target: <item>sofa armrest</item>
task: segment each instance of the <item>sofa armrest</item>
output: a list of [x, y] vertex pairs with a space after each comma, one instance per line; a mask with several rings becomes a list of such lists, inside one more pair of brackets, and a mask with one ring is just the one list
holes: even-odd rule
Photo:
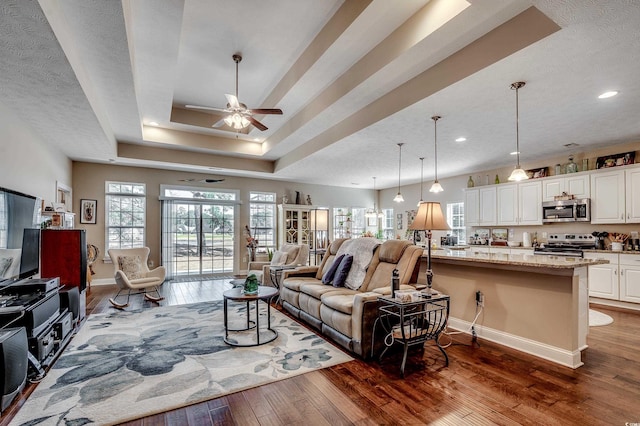
[[282, 281], [289, 277], [315, 277], [318, 270], [318, 266], [303, 266], [292, 269], [287, 269], [283, 271]]
[[[373, 328], [375, 321], [378, 317], [378, 299], [381, 295], [375, 292], [366, 292], [364, 293], [356, 294], [354, 298], [351, 318], [352, 324], [352, 338], [354, 342], [359, 348], [358, 352], [365, 360], [371, 356], [371, 348], [373, 332]], [[376, 342], [379, 344], [381, 339], [376, 338]], [[381, 328], [379, 326], [377, 332], [380, 332]]]

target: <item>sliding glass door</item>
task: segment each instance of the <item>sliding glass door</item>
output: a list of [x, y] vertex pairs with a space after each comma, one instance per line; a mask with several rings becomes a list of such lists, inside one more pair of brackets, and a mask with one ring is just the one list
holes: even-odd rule
[[[186, 199], [181, 195], [180, 199], [165, 197], [162, 201], [163, 205], [162, 218], [162, 261], [167, 271], [167, 277], [174, 278], [188, 276], [217, 275], [228, 275], [233, 273], [235, 261], [234, 249], [235, 245], [234, 231], [235, 217], [235, 205], [234, 200], [224, 199], [201, 199], [202, 191], [196, 193], [198, 199]], [[225, 198], [234, 194], [216, 192], [217, 198]]]

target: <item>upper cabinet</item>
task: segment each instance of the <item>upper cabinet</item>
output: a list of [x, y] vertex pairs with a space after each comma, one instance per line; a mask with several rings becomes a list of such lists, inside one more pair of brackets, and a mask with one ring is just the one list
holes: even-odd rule
[[578, 199], [585, 198], [590, 198], [591, 195], [589, 173], [585, 173], [583, 174], [571, 174], [542, 180], [542, 201], [554, 201], [554, 197], [565, 193], [573, 195]]
[[[640, 169], [599, 172], [591, 174], [591, 190], [592, 194], [591, 211], [591, 223], [598, 224], [631, 223], [635, 223], [640, 222], [640, 194], [637, 189], [640, 189]], [[635, 195], [633, 191], [635, 188]]]
[[525, 181], [525, 182], [501, 185], [497, 186], [497, 225], [542, 225], [542, 211], [541, 207], [542, 185], [540, 181]]
[[465, 192], [465, 206], [464, 210], [465, 216], [465, 226], [479, 226], [479, 189], [467, 189]]
[[640, 223], [640, 168], [625, 170], [626, 203], [625, 205], [626, 215], [626, 223]]
[[479, 225], [484, 226], [489, 226], [497, 224], [496, 201], [496, 186], [479, 187]]

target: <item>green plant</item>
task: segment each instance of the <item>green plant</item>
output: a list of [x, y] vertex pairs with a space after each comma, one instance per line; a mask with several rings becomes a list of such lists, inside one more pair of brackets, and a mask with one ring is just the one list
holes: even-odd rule
[[267, 250], [268, 258], [268, 260], [271, 261], [273, 257], [273, 252], [269, 247]]

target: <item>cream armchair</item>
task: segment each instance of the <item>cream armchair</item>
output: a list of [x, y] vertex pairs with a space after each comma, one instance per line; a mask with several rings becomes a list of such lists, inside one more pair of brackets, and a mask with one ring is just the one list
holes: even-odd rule
[[[128, 306], [130, 294], [144, 294], [145, 299], [155, 302], [157, 302], [163, 299], [159, 291], [158, 286], [164, 282], [166, 273], [164, 266], [160, 266], [150, 271], [147, 265], [150, 250], [147, 246], [142, 248], [120, 249], [109, 249], [108, 253], [115, 267], [115, 280], [119, 290], [115, 297], [109, 299], [110, 303], [115, 307], [121, 309]], [[117, 301], [118, 297], [123, 290], [127, 290], [127, 299], [125, 303], [121, 303]], [[152, 295], [147, 291], [155, 292], [156, 295]]]
[[248, 263], [248, 275], [255, 274], [262, 285], [269, 286], [275, 286], [271, 279], [269, 268], [272, 266], [304, 266], [308, 264], [309, 256], [309, 246], [305, 244], [287, 244], [281, 245], [281, 248], [275, 251], [270, 262], [263, 262], [253, 261]]

